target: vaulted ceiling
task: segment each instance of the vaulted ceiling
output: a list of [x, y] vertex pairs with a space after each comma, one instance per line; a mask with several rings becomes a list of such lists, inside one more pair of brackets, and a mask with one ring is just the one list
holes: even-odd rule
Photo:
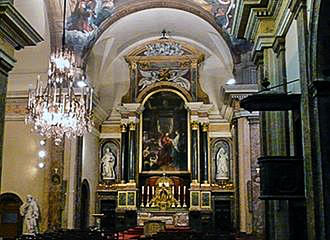
[[[233, 40], [230, 36], [231, 24], [235, 10], [235, 0], [101, 0], [68, 0], [66, 33], [67, 39], [67, 44], [73, 46], [86, 62], [89, 77], [95, 88], [104, 109], [110, 113], [120, 102], [121, 97], [126, 93], [129, 85], [129, 77], [128, 66], [124, 59], [125, 55], [134, 48], [149, 40], [159, 38], [161, 32], [164, 28], [168, 31], [171, 38], [185, 42], [198, 49], [205, 54], [205, 60], [200, 69], [201, 86], [209, 96], [211, 102], [216, 105], [216, 111], [221, 108], [222, 103], [219, 96], [221, 87], [229, 79], [233, 77], [233, 69], [236, 56], [233, 47]], [[48, 57], [51, 49], [60, 46], [62, 30], [62, 18], [63, 0], [15, 0], [15, 5], [38, 32], [43, 36], [45, 41], [36, 47], [24, 49], [16, 55], [18, 62], [10, 77], [9, 86], [9, 91], [23, 91], [32, 86], [39, 73], [45, 81], [47, 77]], [[86, 18], [79, 18], [78, 10], [85, 11], [91, 11], [94, 13]]]

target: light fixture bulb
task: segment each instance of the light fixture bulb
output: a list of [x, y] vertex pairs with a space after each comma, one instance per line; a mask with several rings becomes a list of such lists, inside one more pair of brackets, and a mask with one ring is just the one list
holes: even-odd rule
[[46, 142], [45, 140], [40, 140], [40, 145], [43, 146], [47, 143]]
[[229, 79], [226, 83], [228, 85], [232, 85], [236, 83], [236, 80], [232, 78], [233, 79]]
[[42, 158], [46, 157], [46, 151], [42, 150], [40, 150], [38, 154], [39, 157]]
[[78, 80], [80, 81], [77, 81], [77, 85], [79, 88], [83, 88], [87, 86], [86, 82], [82, 80]]
[[39, 162], [38, 165], [39, 168], [41, 169], [45, 167], [45, 163], [43, 162]]

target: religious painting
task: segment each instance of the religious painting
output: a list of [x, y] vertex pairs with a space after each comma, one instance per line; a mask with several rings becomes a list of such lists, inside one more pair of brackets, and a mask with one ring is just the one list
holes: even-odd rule
[[230, 159], [231, 157], [230, 146], [228, 142], [224, 140], [218, 140], [213, 144], [212, 151], [213, 165], [214, 173], [213, 173], [215, 181], [220, 180], [227, 180], [230, 178], [231, 170], [231, 163]]
[[[66, 23], [66, 39], [67, 45], [72, 47], [76, 53], [82, 54], [95, 39], [97, 37], [101, 24], [107, 19], [109, 19], [116, 15], [116, 12], [123, 6], [127, 7], [129, 3], [139, 2], [137, 0], [69, 0], [68, 12], [69, 12]], [[236, 0], [189, 0], [198, 5], [212, 15], [218, 25], [229, 33], [231, 32], [236, 4]], [[232, 39], [234, 45], [246, 45], [246, 42], [240, 42], [235, 38]]]
[[106, 141], [101, 145], [100, 154], [100, 175], [102, 180], [115, 180], [117, 177], [117, 169], [119, 153], [119, 148], [117, 144], [115, 142], [111, 141]]
[[96, 31], [102, 22], [113, 14], [115, 5], [113, 0], [69, 0], [69, 16], [67, 20], [66, 26], [67, 34], [67, 41], [70, 46], [74, 47], [76, 52], [80, 52], [81, 53], [88, 44], [95, 36]]
[[223, 28], [230, 32], [231, 30], [233, 20], [233, 16], [235, 7], [235, 4], [236, 0], [191, 0], [194, 2], [198, 4], [207, 11], [211, 13], [214, 17], [218, 25]]
[[144, 106], [142, 125], [142, 171], [146, 172], [151, 171], [171, 172], [184, 171], [188, 171], [187, 140], [187, 112], [184, 106], [184, 100], [179, 96], [173, 92], [163, 91], [154, 94], [147, 100]]

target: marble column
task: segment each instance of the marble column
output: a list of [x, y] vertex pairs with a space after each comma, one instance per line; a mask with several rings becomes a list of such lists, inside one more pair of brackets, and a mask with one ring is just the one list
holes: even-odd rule
[[201, 132], [201, 173], [201, 182], [206, 183], [208, 183], [209, 177], [209, 173], [208, 154], [208, 123], [202, 123], [201, 126], [202, 131]]
[[197, 182], [198, 180], [198, 136], [199, 124], [196, 122], [192, 122], [191, 125], [191, 164], [192, 180]]
[[253, 226], [252, 230], [255, 235], [261, 238], [264, 236], [265, 228], [264, 226], [265, 222], [264, 220], [265, 216], [265, 210], [264, 201], [259, 199], [260, 195], [260, 184], [259, 165], [257, 164], [257, 160], [260, 156], [260, 139], [259, 120], [259, 116], [256, 116], [248, 118], [249, 123], [250, 141], [250, 150], [251, 172], [251, 194], [252, 200], [251, 198], [252, 216], [252, 226]]
[[121, 113], [122, 117], [122, 125], [125, 125], [126, 132], [124, 137], [122, 133], [123, 140], [122, 143], [123, 144], [126, 142], [129, 144], [123, 148], [122, 144], [122, 149], [121, 154], [125, 155], [121, 155], [122, 165], [124, 163], [124, 169], [121, 170], [125, 177], [127, 171], [127, 181], [131, 182], [135, 182], [136, 165], [137, 157], [137, 153], [136, 149], [137, 143], [137, 127], [139, 121], [139, 117], [143, 110], [140, 103], [126, 103], [116, 109]]
[[77, 137], [76, 146], [76, 157], [75, 155], [76, 166], [75, 171], [76, 169], [75, 178], [75, 228], [80, 228], [81, 226], [80, 219], [81, 219], [80, 215], [81, 213], [81, 197], [82, 177], [82, 164], [83, 144], [83, 137]]
[[252, 216], [250, 211], [249, 213], [249, 201], [250, 201], [249, 197], [250, 195], [248, 191], [248, 182], [251, 181], [251, 157], [250, 153], [251, 149], [250, 144], [250, 130], [247, 117], [241, 117], [237, 119], [237, 137], [236, 141], [238, 142], [238, 150], [237, 148], [238, 155], [238, 173], [239, 195], [239, 202], [240, 210], [239, 214], [240, 224], [239, 223], [240, 228], [240, 232], [249, 234], [252, 233]]
[[128, 179], [130, 182], [134, 182], [135, 181], [136, 163], [136, 124], [133, 122], [132, 121], [129, 125], [128, 142], [129, 142], [128, 147], [128, 160], [129, 164], [128, 169], [129, 169], [128, 174]]
[[121, 127], [121, 155], [120, 153], [121, 159], [121, 182], [124, 183], [128, 181], [128, 175], [127, 171], [128, 167], [127, 161], [128, 159], [127, 152], [128, 154], [127, 148], [128, 150], [128, 143], [127, 141], [128, 137], [127, 126], [124, 124], [122, 124]]
[[[309, 65], [312, 61], [308, 57], [308, 51], [311, 45], [319, 46], [314, 34], [310, 39], [314, 43], [308, 42], [307, 36], [309, 32], [308, 25], [306, 4], [302, 1], [296, 1], [295, 6], [291, 6], [292, 9], [297, 7], [298, 11], [296, 15], [299, 52], [299, 57], [300, 79], [302, 96], [301, 97], [301, 107], [302, 139], [305, 177], [306, 206], [307, 214], [307, 231], [309, 240], [316, 239], [330, 240], [330, 185], [329, 158], [330, 154], [329, 145], [330, 139], [329, 130], [330, 116], [329, 112], [330, 94], [330, 81], [323, 79], [317, 79], [320, 73], [317, 64]], [[319, 26], [314, 22], [313, 28], [318, 29], [319, 37], [324, 37], [321, 33], [329, 29], [320, 30]], [[319, 51], [316, 47], [311, 49], [315, 51]], [[316, 55], [319, 59], [322, 52]], [[307, 66], [312, 70], [309, 74]]]
[[64, 176], [67, 182], [66, 186], [65, 209], [63, 215], [63, 222], [62, 226], [65, 228], [72, 229], [77, 228], [75, 227], [76, 213], [76, 188], [77, 182], [76, 184], [77, 179], [76, 175], [77, 169], [77, 162], [76, 160], [78, 143], [77, 145], [77, 137], [69, 140], [65, 141], [64, 158], [64, 172], [65, 172]]

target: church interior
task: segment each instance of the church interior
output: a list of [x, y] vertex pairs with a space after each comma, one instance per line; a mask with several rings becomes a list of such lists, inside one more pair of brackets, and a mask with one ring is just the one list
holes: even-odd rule
[[330, 42], [330, 18], [328, 12], [330, 2], [325, 0], [31, 0], [0, 0], [0, 239], [170, 239], [277, 240], [330, 240], [330, 139]]

